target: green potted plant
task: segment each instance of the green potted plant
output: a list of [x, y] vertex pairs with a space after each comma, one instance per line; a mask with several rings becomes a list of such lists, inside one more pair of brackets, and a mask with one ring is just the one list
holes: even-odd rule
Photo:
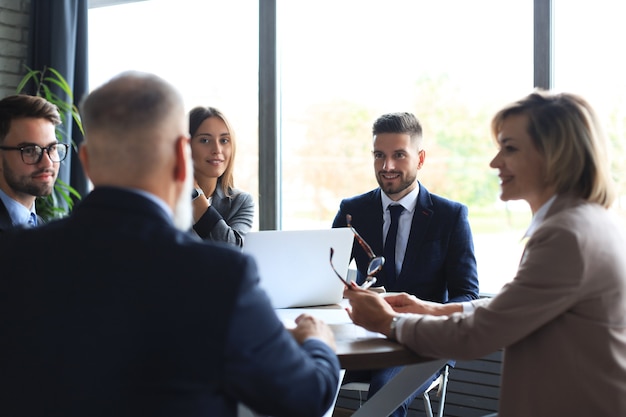
[[[82, 123], [78, 109], [74, 102], [72, 90], [65, 78], [55, 69], [46, 66], [41, 70], [34, 70], [27, 67], [27, 72], [18, 85], [17, 93], [22, 95], [26, 91], [33, 91], [33, 95], [42, 97], [58, 107], [62, 123], [56, 130], [57, 139], [65, 144], [64, 138], [68, 136], [66, 126], [74, 121], [80, 132], [84, 134]], [[53, 193], [46, 197], [36, 198], [36, 208], [38, 215], [47, 220], [63, 217], [71, 211], [75, 202], [81, 199], [81, 195], [72, 187], [57, 177]], [[65, 95], [67, 99], [55, 93], [54, 87], [58, 87]], [[71, 145], [76, 151], [76, 144], [72, 141]]]

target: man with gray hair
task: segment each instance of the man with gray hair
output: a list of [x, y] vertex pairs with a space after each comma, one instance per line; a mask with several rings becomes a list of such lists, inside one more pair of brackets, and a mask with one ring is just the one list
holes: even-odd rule
[[[89, 94], [80, 107], [86, 136], [78, 155], [95, 188], [74, 209], [69, 217], [32, 229], [0, 237], [0, 252], [5, 260], [0, 287], [0, 415], [12, 416], [117, 417], [144, 416], [236, 416], [238, 402], [257, 412], [274, 416], [320, 416], [333, 404], [339, 381], [339, 363], [334, 351], [334, 336], [328, 325], [309, 315], [298, 316], [295, 327], [289, 331], [277, 316], [266, 293], [260, 288], [258, 270], [252, 257], [231, 246], [201, 240], [188, 232], [191, 224], [193, 173], [186, 116], [181, 95], [168, 83], [153, 74], [132, 72], [121, 74]], [[60, 248], [39, 251], [33, 257], [33, 247]]]

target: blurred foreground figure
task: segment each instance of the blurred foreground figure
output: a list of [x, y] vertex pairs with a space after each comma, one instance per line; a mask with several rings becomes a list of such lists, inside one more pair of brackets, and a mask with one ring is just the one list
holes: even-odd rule
[[291, 333], [277, 317], [267, 296], [261, 289], [255, 261], [233, 245], [205, 242], [188, 232], [193, 218], [190, 197], [193, 186], [193, 169], [184, 107], [180, 94], [166, 82], [148, 73], [124, 73], [92, 92], [80, 106], [87, 138], [80, 152], [81, 161], [95, 188], [73, 211], [71, 217], [31, 229], [0, 236], [2, 263], [0, 290], [0, 416], [62, 416], [67, 417], [104, 416], [236, 416], [238, 401], [258, 412], [275, 416], [320, 416], [330, 407], [337, 392], [339, 368], [330, 327], [309, 316], [299, 316]]

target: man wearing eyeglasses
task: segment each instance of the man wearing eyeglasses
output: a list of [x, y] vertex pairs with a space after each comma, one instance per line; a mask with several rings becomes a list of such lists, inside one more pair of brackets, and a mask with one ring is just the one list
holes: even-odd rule
[[13, 95], [0, 100], [0, 233], [15, 227], [35, 227], [43, 221], [35, 212], [35, 198], [51, 194], [58, 174], [60, 163], [67, 155], [68, 145], [58, 143], [55, 133], [55, 127], [62, 123], [57, 107], [41, 97], [26, 95]]
[[[379, 187], [366, 193], [342, 201], [332, 227], [344, 227], [349, 223], [371, 245], [372, 253], [383, 254], [385, 260], [382, 270], [376, 274], [376, 286], [384, 286], [387, 292], [407, 292], [421, 299], [442, 303], [467, 301], [478, 298], [479, 290], [472, 235], [468, 220], [468, 210], [466, 206], [430, 193], [417, 179], [418, 172], [423, 166], [425, 159], [425, 151], [422, 147], [422, 126], [412, 113], [391, 113], [380, 116], [373, 124], [373, 162], [375, 174]], [[381, 370], [358, 372], [347, 372], [343, 382], [360, 381], [370, 381], [369, 396], [373, 395], [402, 368], [390, 368]], [[372, 257], [355, 241], [352, 254], [358, 269], [357, 282], [360, 286], [366, 282], [368, 266]], [[405, 417], [412, 399], [421, 394], [430, 384], [430, 380], [391, 415], [395, 417]], [[439, 375], [433, 375], [433, 380]]]

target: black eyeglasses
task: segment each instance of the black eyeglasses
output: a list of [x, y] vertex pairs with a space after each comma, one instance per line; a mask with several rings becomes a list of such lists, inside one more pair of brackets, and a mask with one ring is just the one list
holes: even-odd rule
[[[346, 215], [347, 225], [351, 229], [360, 245], [365, 251], [369, 257], [366, 280], [365, 281], [361, 288], [366, 289], [372, 286], [377, 280], [374, 275], [382, 269], [385, 262], [385, 258], [381, 256], [376, 256], [371, 248], [355, 229], [351, 225], [351, 215]], [[348, 281], [340, 275], [333, 265], [332, 258], [334, 254], [334, 250], [331, 246], [330, 251], [330, 263], [332, 268], [335, 273], [344, 284], [350, 288]]]
[[63, 161], [66, 157], [68, 153], [69, 146], [68, 144], [56, 143], [43, 148], [37, 145], [27, 145], [19, 147], [0, 146], [0, 150], [13, 150], [21, 152], [21, 158], [24, 163], [28, 165], [33, 165], [37, 164], [42, 160], [44, 152], [45, 151], [50, 159], [54, 163]]

